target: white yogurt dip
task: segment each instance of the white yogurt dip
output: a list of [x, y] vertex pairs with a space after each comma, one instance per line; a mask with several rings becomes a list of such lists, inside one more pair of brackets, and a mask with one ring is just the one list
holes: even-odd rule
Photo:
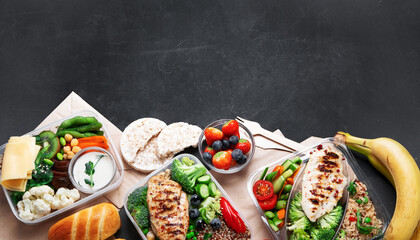
[[[73, 175], [76, 182], [83, 188], [89, 190], [95, 190], [100, 189], [104, 187], [111, 181], [114, 176], [114, 165], [111, 158], [107, 154], [99, 152], [90, 152], [85, 154], [78, 158], [74, 166], [73, 171]], [[92, 162], [94, 168], [94, 172], [92, 175], [92, 177], [86, 173], [86, 163]], [[90, 185], [84, 180], [93, 181], [93, 186]]]

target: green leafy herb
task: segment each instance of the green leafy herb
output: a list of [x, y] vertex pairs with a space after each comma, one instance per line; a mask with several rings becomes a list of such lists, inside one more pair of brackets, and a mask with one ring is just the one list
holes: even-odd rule
[[348, 188], [347, 189], [352, 197], [353, 196], [357, 193], [357, 190], [354, 182], [351, 182]]
[[95, 174], [95, 168], [96, 166], [99, 162], [105, 155], [98, 155], [98, 159], [96, 163], [94, 165], [92, 161], [87, 162], [85, 165], [85, 173], [91, 178], [89, 179], [84, 179], [85, 183], [92, 187], [94, 186], [93, 177], [94, 172]]
[[365, 235], [370, 234], [373, 229], [375, 229], [377, 230], [379, 234], [377, 234], [382, 236], [383, 234], [381, 230], [381, 229], [371, 226], [365, 226], [362, 222], [361, 215], [359, 210], [357, 210], [356, 217], [357, 217], [357, 221], [356, 225], [360, 233], [365, 234]]
[[95, 171], [94, 169], [94, 165], [92, 161], [90, 161], [86, 163], [85, 166], [85, 173], [90, 176], [91, 175], [93, 175]]

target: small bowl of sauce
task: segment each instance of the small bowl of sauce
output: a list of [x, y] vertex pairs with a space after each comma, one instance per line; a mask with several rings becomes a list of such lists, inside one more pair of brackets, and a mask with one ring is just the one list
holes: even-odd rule
[[116, 173], [116, 166], [115, 161], [113, 157], [109, 152], [102, 148], [98, 147], [89, 147], [83, 149], [76, 154], [72, 159], [69, 165], [68, 172], [71, 181], [74, 186], [80, 191], [85, 193], [90, 194], [94, 193], [104, 188], [110, 184]]

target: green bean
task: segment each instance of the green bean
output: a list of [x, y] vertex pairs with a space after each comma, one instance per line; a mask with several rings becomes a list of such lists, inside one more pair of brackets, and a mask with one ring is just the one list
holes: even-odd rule
[[291, 191], [292, 187], [293, 186], [289, 184], [285, 186], [283, 190], [284, 193], [289, 193]]
[[91, 123], [96, 123], [99, 121], [94, 117], [87, 117], [77, 116], [70, 119], [68, 119], [62, 122], [57, 131], [62, 131], [62, 130], [76, 127], [84, 125], [93, 124]]
[[97, 135], [99, 134], [89, 132], [85, 132], [87, 133], [84, 133], [85, 137], [99, 136]]
[[94, 123], [77, 127], [73, 128], [65, 129], [67, 130], [76, 131], [81, 133], [97, 131], [102, 127], [102, 124], [99, 122], [95, 122], [97, 123]]
[[59, 154], [58, 152], [56, 156], [59, 161], [63, 160], [63, 154], [59, 152]]
[[259, 180], [264, 180], [266, 174], [268, 170], [268, 167], [266, 167], [263, 172]]
[[56, 136], [61, 137], [62, 137], [66, 134], [69, 134], [76, 138], [82, 138], [87, 137], [84, 134], [77, 131], [67, 130], [62, 130], [64, 131], [60, 131], [56, 133]]
[[287, 201], [285, 200], [280, 200], [278, 201], [277, 202], [275, 208], [277, 210], [279, 210], [285, 208], [287, 204]]

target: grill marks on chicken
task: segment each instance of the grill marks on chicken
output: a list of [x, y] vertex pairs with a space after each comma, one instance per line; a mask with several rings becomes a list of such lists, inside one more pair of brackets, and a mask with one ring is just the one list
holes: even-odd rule
[[343, 174], [343, 165], [342, 161], [345, 159], [339, 151], [333, 148], [327, 147], [325, 148], [319, 147], [316, 151], [312, 152], [303, 177], [302, 188], [302, 203], [303, 209], [307, 217], [313, 222], [317, 220], [320, 217], [328, 213], [336, 206], [338, 201], [342, 196], [345, 186], [347, 182], [347, 178]]
[[161, 173], [149, 179], [148, 186], [147, 201], [150, 214], [151, 226], [154, 233], [162, 240], [169, 239], [177, 240], [180, 239], [185, 239], [188, 228], [189, 221], [188, 208], [188, 202], [187, 195], [182, 191], [182, 187], [176, 182], [169, 179], [169, 173]]

